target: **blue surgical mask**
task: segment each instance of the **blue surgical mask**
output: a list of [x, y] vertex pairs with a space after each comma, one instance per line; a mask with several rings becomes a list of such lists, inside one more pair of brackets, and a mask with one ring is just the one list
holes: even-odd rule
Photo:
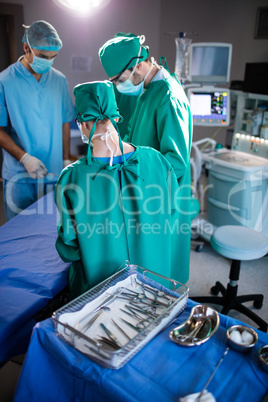
[[151, 67], [144, 78], [138, 85], [134, 85], [130, 79], [133, 74], [135, 70], [136, 66], [134, 68], [131, 74], [128, 79], [124, 82], [117, 85], [117, 89], [120, 93], [125, 94], [131, 96], [137, 96], [142, 94], [144, 89], [144, 83], [146, 79], [150, 73], [153, 67], [153, 63]]
[[39, 74], [43, 74], [48, 72], [52, 66], [54, 59], [49, 60], [38, 57], [34, 54], [33, 50], [30, 45], [28, 41], [28, 37], [27, 39], [26, 37], [29, 48], [30, 48], [33, 55], [33, 61], [31, 64], [24, 56], [24, 58], [26, 61], [31, 67], [35, 73]]
[[38, 74], [43, 74], [48, 72], [52, 66], [54, 59], [49, 60], [38, 57], [34, 55], [34, 58], [32, 63], [29, 63], [32, 69]]
[[144, 81], [137, 85], [134, 85], [130, 79], [127, 79], [126, 81], [117, 85], [117, 89], [120, 93], [125, 94], [131, 96], [137, 96], [142, 94], [144, 87]]

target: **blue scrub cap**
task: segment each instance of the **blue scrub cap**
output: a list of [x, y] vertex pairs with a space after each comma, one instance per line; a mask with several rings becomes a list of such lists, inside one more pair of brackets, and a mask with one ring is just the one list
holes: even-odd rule
[[26, 43], [30, 45], [33, 49], [52, 51], [57, 51], [62, 48], [62, 42], [57, 32], [53, 26], [47, 22], [42, 20], [34, 22], [29, 26], [22, 25], [26, 30], [24, 34], [22, 39], [22, 43]]

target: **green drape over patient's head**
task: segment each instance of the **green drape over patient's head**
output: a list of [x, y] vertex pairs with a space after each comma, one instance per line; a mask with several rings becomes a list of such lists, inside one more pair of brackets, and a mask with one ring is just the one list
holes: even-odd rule
[[93, 120], [99, 120], [110, 119], [112, 122], [116, 119], [123, 120], [119, 113], [117, 105], [114, 91], [112, 82], [106, 81], [95, 81], [80, 84], [74, 87], [74, 91], [75, 101], [75, 105], [77, 113], [77, 118], [80, 123]]

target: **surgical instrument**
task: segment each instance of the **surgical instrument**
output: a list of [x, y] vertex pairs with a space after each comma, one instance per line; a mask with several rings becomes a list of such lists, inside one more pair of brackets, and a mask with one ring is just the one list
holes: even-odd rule
[[131, 311], [135, 311], [151, 317], [154, 318], [158, 317], [158, 314], [152, 312], [147, 309], [138, 308], [133, 305], [131, 305], [125, 304], [125, 307], [129, 309]]
[[122, 318], [120, 319], [132, 328], [138, 332], [141, 332], [141, 329], [135, 326], [129, 322]]
[[[169, 298], [165, 297], [169, 302], [170, 303], [166, 304], [158, 300], [158, 297], [164, 297], [165, 293], [162, 291], [155, 291], [151, 288], [150, 287], [145, 285], [141, 282], [137, 282], [141, 289], [142, 289], [142, 293], [138, 292], [134, 292], [134, 291], [130, 289], [126, 289], [126, 290], [131, 292], [139, 299], [147, 299], [157, 303], [166, 307], [173, 303]], [[154, 295], [154, 299], [148, 297], [145, 292], [146, 290], [150, 293]], [[123, 292], [123, 294], [127, 294], [127, 292]]]
[[85, 326], [81, 328], [81, 331], [86, 332], [90, 327], [98, 318], [104, 311], [111, 311], [109, 307], [105, 306], [103, 306], [96, 314]]
[[105, 350], [107, 346], [113, 349], [114, 350], [118, 350], [122, 348], [115, 343], [115, 342], [110, 339], [102, 336], [97, 339], [96, 340], [101, 347]]
[[122, 346], [114, 334], [102, 323], [100, 323], [100, 325], [106, 333], [111, 340], [119, 347], [121, 348]]
[[195, 340], [196, 340], [196, 336], [201, 329], [204, 325], [207, 322], [204, 320], [202, 321], [196, 321], [194, 325], [194, 327], [191, 331], [186, 334], [178, 335], [177, 338], [182, 342], [187, 341], [191, 342]]
[[121, 311], [128, 315], [137, 320], [139, 320], [136, 325], [137, 328], [142, 329], [146, 327], [148, 325], [145, 325], [146, 323], [149, 324], [154, 320], [152, 317], [144, 318], [137, 314], [132, 312], [132, 315], [131, 313], [120, 308]]
[[[164, 291], [155, 289], [154, 291], [151, 287], [150, 287], [146, 285], [141, 282], [138, 282], [138, 283], [143, 290], [148, 292], [154, 295], [156, 301], [158, 301], [158, 297], [166, 299], [168, 301], [168, 305], [171, 305], [174, 301], [170, 299], [173, 297], [167, 297], [166, 293]], [[174, 298], [175, 300], [175, 297]]]
[[128, 334], [116, 323], [112, 318], [111, 320], [113, 323], [128, 340], [130, 340], [133, 338], [130, 338]]
[[[131, 297], [131, 294], [129, 294], [130, 291], [133, 295], [133, 299], [134, 298], [137, 303], [139, 301], [135, 299], [139, 299], [141, 300], [146, 299], [150, 301], [166, 307], [168, 306], [166, 304], [161, 302], [158, 299], [157, 301], [157, 296], [153, 299], [149, 297], [145, 294], [145, 291], [141, 285], [140, 287], [142, 288], [142, 292], [136, 292], [130, 289], [126, 288], [121, 288], [126, 290], [121, 292], [121, 294], [127, 296], [127, 297]], [[152, 289], [152, 291], [151, 293], [155, 294]]]
[[[154, 321], [155, 317], [152, 317], [151, 314], [149, 316], [145, 311], [144, 313], [141, 309], [141, 312], [142, 314], [147, 316], [147, 318], [142, 317], [137, 313], [137, 309], [131, 307], [127, 305], [124, 306], [132, 313], [132, 316], [134, 316], [141, 320], [142, 321], [146, 321], [150, 322]], [[121, 310], [127, 313], [129, 313], [122, 309]]]
[[[147, 304], [144, 306], [139, 306], [141, 310], [147, 313], [149, 312], [150, 313], [155, 316], [158, 316], [158, 314], [156, 314], [157, 307], [156, 306], [152, 306]], [[137, 306], [137, 303], [133, 302], [134, 301], [130, 301], [130, 304], [132, 307]]]
[[197, 401], [201, 400], [202, 395], [204, 394], [205, 390], [211, 381], [215, 374], [218, 368], [222, 362], [224, 358], [227, 354], [229, 350], [229, 347], [227, 347], [218, 363], [217, 364], [215, 368], [208, 379], [200, 393], [197, 399]]
[[118, 297], [118, 293], [119, 295], [122, 291], [120, 287], [115, 293], [111, 295], [106, 299], [105, 299], [103, 303], [97, 307], [92, 311], [84, 317], [76, 324], [75, 329], [77, 329], [80, 324], [87, 318], [94, 313], [98, 312], [99, 310], [104, 308], [105, 307], [110, 303], [112, 302], [114, 298]]
[[151, 298], [147, 297], [145, 294], [137, 293], [134, 295], [124, 292], [122, 292], [118, 298], [120, 298], [133, 301], [133, 303], [139, 304], [137, 303], [143, 303], [151, 306], [155, 306], [161, 308], [167, 308], [168, 306], [167, 304], [157, 301], [159, 300], [156, 301]]

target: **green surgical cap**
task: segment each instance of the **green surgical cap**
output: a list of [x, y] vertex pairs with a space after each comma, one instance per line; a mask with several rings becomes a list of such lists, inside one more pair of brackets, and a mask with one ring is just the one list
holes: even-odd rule
[[62, 42], [57, 32], [53, 26], [47, 22], [42, 20], [34, 22], [29, 26], [23, 25], [26, 29], [22, 39], [22, 43], [26, 43], [35, 49], [42, 50], [53, 51], [57, 51], [62, 48]]
[[122, 117], [119, 113], [116, 101], [114, 92], [113, 85], [110, 81], [94, 81], [80, 84], [74, 87], [75, 105], [78, 116], [77, 117], [79, 122], [89, 121], [94, 120], [101, 120], [108, 119], [112, 120], [119, 119], [119, 121], [122, 121]]
[[[99, 54], [100, 60], [105, 71], [108, 77], [113, 77], [121, 73], [127, 67], [128, 69], [136, 65], [138, 59], [138, 63], [139, 63], [147, 59], [149, 55], [149, 51], [147, 46], [142, 46], [142, 38], [144, 37], [135, 36], [132, 34], [126, 34], [130, 36], [121, 36], [121, 33], [115, 35], [117, 36], [109, 40], [99, 49]], [[141, 58], [137, 59], [138, 55]], [[141, 52], [139, 55], [140, 49], [141, 47]]]
[[119, 32], [115, 34], [114, 37], [114, 38], [117, 37], [136, 37], [138, 36], [132, 33], [129, 33]]

